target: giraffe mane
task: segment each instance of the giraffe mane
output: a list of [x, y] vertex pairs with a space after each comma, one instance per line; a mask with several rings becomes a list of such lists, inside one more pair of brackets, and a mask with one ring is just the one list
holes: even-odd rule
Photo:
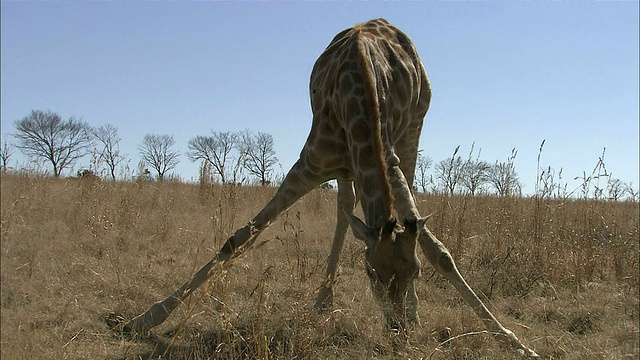
[[365, 90], [365, 111], [368, 116], [368, 120], [372, 131], [375, 159], [378, 168], [384, 204], [384, 221], [386, 222], [390, 220], [392, 216], [393, 195], [387, 169], [386, 158], [386, 152], [383, 143], [381, 124], [382, 120], [373, 65], [371, 59], [370, 53], [365, 42], [365, 37], [362, 35], [360, 23], [354, 27], [357, 46], [358, 58], [364, 82]]

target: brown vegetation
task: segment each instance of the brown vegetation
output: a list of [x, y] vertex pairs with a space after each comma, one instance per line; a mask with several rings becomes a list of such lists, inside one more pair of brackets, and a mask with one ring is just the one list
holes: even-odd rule
[[[4, 174], [2, 178], [1, 257], [2, 359], [102, 359], [298, 358], [302, 359], [419, 358], [443, 359], [516, 358], [512, 352], [481, 331], [485, 328], [452, 287], [424, 261], [418, 287], [422, 325], [412, 330], [408, 344], [396, 349], [382, 327], [382, 315], [369, 290], [363, 264], [363, 244], [350, 237], [342, 255], [334, 311], [321, 314], [310, 312], [321, 283], [335, 223], [335, 192], [321, 188], [306, 196], [260, 237], [253, 250], [237, 260], [147, 337], [138, 341], [125, 340], [108, 328], [121, 315], [130, 319], [173, 291], [206, 261], [210, 259], [234, 229], [244, 224], [274, 194], [271, 188], [141, 182], [103, 182], [95, 178], [61, 179]], [[463, 275], [502, 322], [545, 359], [638, 359], [638, 202], [619, 202], [483, 197], [433, 196], [419, 197], [420, 214], [433, 214], [428, 226], [451, 250]]]

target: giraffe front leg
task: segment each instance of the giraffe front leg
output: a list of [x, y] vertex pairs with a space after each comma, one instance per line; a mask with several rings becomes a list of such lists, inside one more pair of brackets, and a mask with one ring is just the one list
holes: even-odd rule
[[485, 327], [501, 341], [506, 343], [523, 356], [537, 358], [539, 357], [534, 351], [523, 344], [516, 336], [513, 332], [505, 328], [493, 315], [475, 293], [460, 274], [449, 252], [443, 244], [424, 226], [418, 240], [424, 254], [435, 269], [450, 282], [451, 282], [461, 295], [463, 299], [467, 302], [484, 323]]
[[297, 200], [320, 184], [325, 178], [312, 173], [304, 161], [298, 160], [285, 178], [282, 184], [274, 196], [260, 212], [246, 225], [238, 229], [225, 243], [215, 257], [205, 264], [193, 277], [165, 299], [154, 304], [145, 312], [131, 320], [122, 327], [123, 333], [132, 334], [144, 334], [152, 328], [162, 323], [172, 312], [178, 306], [198, 288], [211, 278], [220, 265], [236, 257], [249, 250], [260, 233], [265, 229], [284, 211], [294, 204]]
[[352, 214], [356, 204], [355, 194], [352, 181], [344, 180], [338, 180], [338, 195], [337, 218], [337, 223], [335, 231], [330, 254], [328, 258], [328, 263], [324, 281], [320, 288], [316, 302], [313, 308], [318, 311], [323, 311], [331, 308], [333, 304], [333, 285], [335, 282], [336, 272], [341, 251], [343, 247], [346, 234], [349, 225], [347, 215]]
[[206, 263], [203, 267], [179, 288], [173, 293], [161, 301], [154, 303], [148, 310], [132, 319], [121, 327], [122, 333], [133, 337], [146, 334], [149, 330], [165, 321], [173, 311], [178, 306], [213, 275], [219, 264], [223, 263], [231, 258], [234, 254], [229, 250], [224, 250], [229, 248], [229, 244], [244, 244], [252, 238], [255, 238], [258, 234], [252, 226], [248, 225], [237, 230], [231, 238], [225, 244], [222, 251], [217, 254], [215, 258]]

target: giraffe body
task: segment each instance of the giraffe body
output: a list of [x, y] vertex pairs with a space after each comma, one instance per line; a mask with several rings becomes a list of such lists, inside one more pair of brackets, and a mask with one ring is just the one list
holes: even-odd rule
[[[315, 307], [321, 309], [331, 307], [333, 295], [332, 287], [349, 219], [346, 215], [352, 213], [355, 205], [354, 188], [363, 210], [367, 226], [373, 229], [381, 228], [391, 216], [392, 200], [401, 219], [417, 220], [419, 216], [407, 184], [413, 183], [414, 170], [422, 124], [430, 103], [431, 90], [427, 75], [415, 48], [407, 36], [384, 20], [377, 19], [346, 30], [337, 35], [316, 62], [311, 76], [310, 89], [314, 121], [311, 132], [301, 154], [301, 160], [311, 163], [318, 161], [322, 163], [319, 167], [327, 172], [326, 178], [338, 178], [338, 220], [324, 285], [320, 291]], [[375, 237], [367, 241], [365, 232], [356, 235], [367, 243], [366, 264], [374, 295], [381, 303], [389, 302], [382, 307], [389, 326], [402, 327], [407, 314], [410, 322], [417, 321], [417, 300], [413, 282], [418, 273], [419, 263], [415, 254], [415, 242], [410, 234], [402, 234], [403, 239], [383, 241]], [[409, 290], [409, 314], [404, 313], [407, 289]], [[375, 150], [377, 140], [381, 141], [381, 150]], [[387, 178], [380, 181], [380, 171]], [[406, 269], [395, 268], [406, 265]]]
[[[123, 331], [142, 333], [163, 322], [179, 304], [210, 277], [218, 265], [236, 257], [251, 246], [259, 234], [300, 198], [327, 180], [338, 179], [337, 224], [329, 257], [325, 280], [314, 307], [325, 310], [332, 305], [336, 269], [347, 229], [351, 225], [354, 235], [366, 243], [365, 262], [373, 294], [381, 305], [388, 326], [404, 333], [406, 323], [418, 322], [415, 283], [421, 265], [415, 252], [418, 243], [433, 267], [455, 286], [484, 322], [486, 327], [521, 353], [532, 356], [537, 356], [498, 322], [462, 278], [447, 250], [426, 227], [417, 210], [411, 188], [422, 126], [431, 98], [431, 86], [415, 47], [406, 35], [383, 19], [375, 19], [343, 31], [337, 34], [315, 63], [310, 79], [310, 91], [313, 120], [311, 130], [298, 159], [271, 200], [247, 225], [237, 230], [227, 241], [216, 256], [171, 295], [125, 325]], [[364, 214], [364, 222], [352, 214], [359, 200]]]

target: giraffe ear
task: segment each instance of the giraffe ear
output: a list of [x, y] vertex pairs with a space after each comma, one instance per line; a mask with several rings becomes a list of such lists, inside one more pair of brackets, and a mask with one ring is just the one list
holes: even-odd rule
[[426, 217], [422, 217], [417, 219], [409, 220], [405, 219], [404, 222], [405, 231], [409, 231], [411, 233], [416, 234], [421, 232], [430, 216]]
[[423, 217], [419, 218], [417, 222], [417, 231], [420, 232], [427, 228], [426, 224], [433, 215], [433, 213]]
[[372, 242], [375, 237], [374, 231], [370, 228], [361, 220], [353, 214], [349, 214], [348, 219], [353, 233], [356, 238], [363, 241], [366, 245], [370, 247], [373, 245]]

